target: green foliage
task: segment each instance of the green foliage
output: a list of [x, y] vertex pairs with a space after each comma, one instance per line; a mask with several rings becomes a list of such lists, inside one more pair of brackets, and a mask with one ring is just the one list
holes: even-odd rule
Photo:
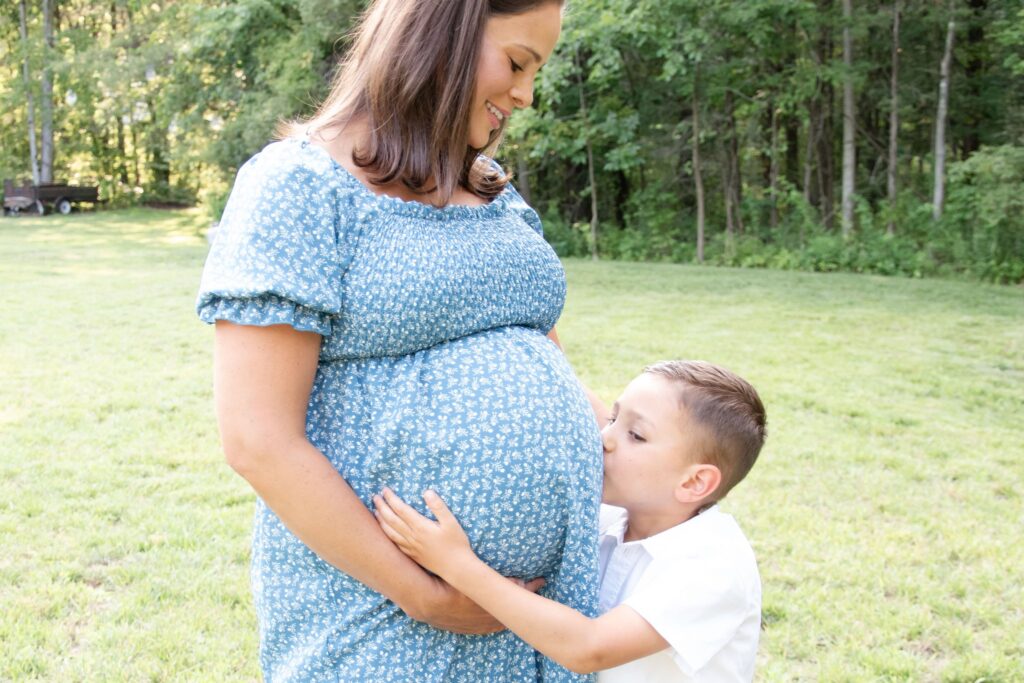
[[588, 241], [589, 225], [585, 223], [567, 224], [558, 213], [551, 211], [543, 221], [545, 238], [559, 256], [566, 257], [576, 257], [583, 256], [589, 253]]
[[962, 259], [966, 257], [981, 277], [999, 282], [1024, 282], [1024, 157], [1024, 147], [1004, 146], [983, 148], [969, 158], [951, 165], [949, 171], [950, 188], [944, 220], [951, 252]]
[[[744, 266], [920, 275], [959, 275], [1012, 283], [1023, 279], [1019, 187], [1024, 118], [1024, 13], [1018, 0], [959, 3], [903, 3], [898, 176], [900, 192], [893, 207], [887, 199], [885, 141], [888, 135], [890, 44], [893, 2], [878, 0], [857, 4], [852, 21], [857, 118], [857, 228], [846, 242], [835, 237], [842, 82], [848, 74], [839, 51], [842, 22], [835, 0], [573, 0], [568, 5], [561, 42], [536, 82], [535, 109], [516, 113], [499, 156], [511, 155], [532, 181], [531, 199], [545, 214], [548, 236], [561, 254], [580, 254], [588, 243], [591, 208], [587, 149], [593, 152], [599, 251], [604, 258], [690, 262], [696, 255], [695, 113], [700, 115], [700, 144], [709, 262]], [[117, 0], [111, 3], [61, 0], [56, 47], [48, 57], [42, 48], [40, 6], [28, 2], [28, 44], [20, 40], [15, 2], [0, 15], [0, 177], [28, 177], [27, 96], [34, 96], [39, 117], [39, 76], [45, 63], [53, 65], [57, 178], [97, 185], [111, 207], [143, 202], [202, 202], [212, 219], [218, 218], [238, 166], [271, 140], [278, 122], [308, 114], [325, 94], [333, 68], [347, 46], [345, 35], [367, 0]], [[937, 66], [951, 6], [958, 27], [951, 87], [946, 217], [932, 221], [930, 207]], [[21, 78], [22, 59], [27, 57], [32, 79], [27, 89]], [[737, 219], [728, 237], [726, 195]], [[896, 236], [883, 236], [891, 219]]]

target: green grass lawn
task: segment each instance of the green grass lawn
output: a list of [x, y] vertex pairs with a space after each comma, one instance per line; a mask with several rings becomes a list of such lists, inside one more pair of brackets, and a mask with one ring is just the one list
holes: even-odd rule
[[[566, 262], [571, 293], [558, 331], [582, 379], [609, 401], [646, 362], [671, 357], [701, 358], [725, 364], [757, 385], [768, 408], [770, 437], [757, 467], [723, 504], [743, 525], [758, 554], [764, 588], [764, 626], [758, 676], [761, 680], [1022, 681], [1024, 672], [1024, 290], [978, 284], [645, 264]], [[199, 213], [135, 211], [0, 220], [0, 597], [0, 680], [252, 680], [258, 677], [255, 619], [248, 591], [248, 543], [254, 493], [224, 464], [218, 449], [210, 383], [212, 330], [197, 321], [192, 309], [206, 247]]]

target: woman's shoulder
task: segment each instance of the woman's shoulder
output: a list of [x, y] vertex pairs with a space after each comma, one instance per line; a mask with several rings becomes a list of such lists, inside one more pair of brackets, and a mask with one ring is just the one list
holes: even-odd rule
[[269, 143], [245, 162], [239, 171], [239, 181], [244, 176], [249, 180], [261, 185], [293, 184], [297, 182], [306, 186], [310, 183], [328, 185], [332, 184], [334, 175], [332, 161], [327, 155], [320, 153], [305, 140], [294, 138], [285, 138]]
[[[499, 198], [503, 199], [507, 211], [516, 215], [528, 224], [531, 229], [543, 236], [543, 226], [538, 212], [528, 204], [515, 187], [513, 178], [508, 181]], [[486, 158], [499, 172], [504, 172], [500, 165], [492, 159]]]

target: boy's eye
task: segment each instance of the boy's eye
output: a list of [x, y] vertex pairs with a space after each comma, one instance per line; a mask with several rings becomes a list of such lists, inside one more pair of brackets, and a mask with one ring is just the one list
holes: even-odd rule
[[611, 424], [615, 422], [617, 416], [613, 415], [609, 415], [606, 419], [607, 424]]
[[510, 62], [512, 69], [513, 72], [517, 72], [522, 70], [522, 67], [514, 61], [515, 60], [510, 59]]
[[630, 430], [629, 435], [633, 440], [643, 443], [647, 440], [635, 432]]

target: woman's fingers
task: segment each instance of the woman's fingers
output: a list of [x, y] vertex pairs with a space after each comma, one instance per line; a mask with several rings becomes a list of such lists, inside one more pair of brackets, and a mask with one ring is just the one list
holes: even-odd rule
[[532, 579], [528, 581], [524, 579], [516, 577], [505, 577], [509, 580], [521, 587], [531, 592], [535, 593], [546, 584], [546, 579], [541, 577]]
[[536, 578], [531, 580], [524, 583], [523, 587], [530, 591], [535, 593], [546, 584], [546, 579], [542, 578]]

